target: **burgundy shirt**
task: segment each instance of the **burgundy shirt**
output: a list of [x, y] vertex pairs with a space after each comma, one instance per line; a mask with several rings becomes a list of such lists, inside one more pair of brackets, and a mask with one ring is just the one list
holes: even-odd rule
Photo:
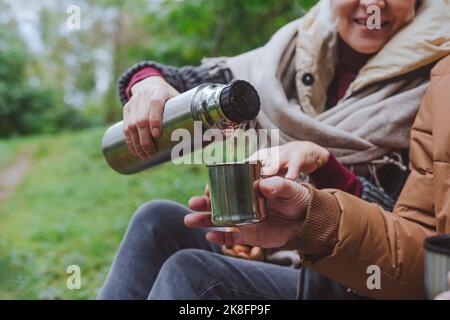
[[348, 88], [358, 74], [361, 69], [375, 54], [363, 54], [356, 51], [345, 43], [342, 39], [338, 38], [338, 52], [337, 57], [338, 57], [335, 71], [335, 75], [328, 90], [327, 109], [334, 107], [337, 103], [345, 94]]
[[[359, 53], [346, 44], [342, 39], [338, 39], [338, 59], [335, 71], [335, 75], [329, 87], [326, 106], [328, 109], [336, 105], [339, 100], [344, 96], [349, 86], [357, 76], [359, 71], [374, 54], [363, 54]], [[331, 154], [329, 159], [326, 164], [309, 175], [313, 184], [320, 188], [330, 188], [339, 189], [360, 197], [362, 192], [362, 186], [356, 175], [341, 163]], [[126, 88], [126, 93], [128, 100], [131, 96], [131, 89], [134, 84], [150, 76], [163, 76], [158, 69], [147, 67], [134, 74]]]

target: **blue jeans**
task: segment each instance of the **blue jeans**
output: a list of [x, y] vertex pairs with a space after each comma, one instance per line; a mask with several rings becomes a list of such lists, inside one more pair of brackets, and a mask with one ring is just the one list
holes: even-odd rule
[[175, 202], [163, 201], [154, 201], [145, 204], [139, 208], [133, 217], [118, 251], [98, 299], [237, 299], [316, 299], [321, 298], [330, 299], [352, 299], [357, 298], [339, 285], [307, 269], [298, 270], [291, 268], [262, 262], [250, 261], [224, 256], [219, 246], [210, 243], [205, 239], [206, 229], [190, 229], [183, 224], [184, 216], [191, 211]]
[[190, 211], [177, 203], [166, 201], [153, 201], [145, 204], [139, 208], [133, 217], [102, 289], [98, 297], [100, 299], [295, 299], [299, 274], [298, 270], [266, 263], [245, 260], [224, 256], [219, 246], [210, 243], [205, 239], [206, 229], [193, 229], [185, 227], [183, 219]]

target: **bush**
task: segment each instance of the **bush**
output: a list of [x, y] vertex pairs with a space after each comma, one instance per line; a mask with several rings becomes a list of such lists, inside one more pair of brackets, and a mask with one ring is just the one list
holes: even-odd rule
[[63, 96], [62, 89], [40, 87], [32, 86], [29, 82], [26, 73], [26, 67], [30, 56], [25, 45], [16, 38], [8, 37], [0, 32], [0, 119], [2, 124], [0, 127], [0, 137], [5, 137], [47, 132], [49, 133], [64, 129], [76, 129], [88, 126], [89, 124], [79, 111], [66, 105], [63, 101]]

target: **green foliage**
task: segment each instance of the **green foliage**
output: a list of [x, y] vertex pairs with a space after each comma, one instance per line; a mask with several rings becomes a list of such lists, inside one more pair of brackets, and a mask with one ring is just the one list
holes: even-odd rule
[[0, 46], [4, 49], [0, 51], [0, 117], [2, 124], [0, 127], [0, 137], [6, 137], [18, 135], [47, 132], [55, 132], [64, 129], [71, 129], [80, 128], [86, 125], [86, 121], [82, 117], [80, 112], [69, 107], [63, 103], [63, 93], [61, 89], [56, 87], [48, 88], [40, 86], [32, 86], [27, 79], [26, 69], [28, 63], [31, 58], [26, 46], [20, 40], [9, 35], [4, 30], [0, 30]]
[[204, 56], [223, 56], [234, 55], [257, 48], [267, 42], [275, 31], [287, 23], [302, 16], [307, 8], [311, 6], [314, 1], [276, 0], [248, 0], [244, 1], [236, 0], [191, 0], [189, 1], [167, 1], [162, 4], [162, 12], [155, 15], [148, 15], [145, 20], [145, 31], [150, 40], [149, 46], [144, 47], [148, 58], [175, 65], [198, 64]]

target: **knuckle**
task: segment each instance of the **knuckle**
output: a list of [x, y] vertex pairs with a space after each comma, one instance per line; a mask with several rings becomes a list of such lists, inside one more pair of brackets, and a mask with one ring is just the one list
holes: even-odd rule
[[150, 123], [152, 127], [157, 127], [161, 126], [161, 120], [157, 119], [150, 119]]
[[127, 128], [131, 134], [132, 133], [136, 130], [136, 123], [134, 122], [132, 122], [128, 124], [128, 128]]
[[144, 141], [141, 143], [141, 147], [143, 147], [145, 149], [151, 149], [153, 146], [152, 142], [149, 139], [148, 141]]
[[153, 97], [151, 98], [150, 98], [149, 102], [152, 107], [163, 107], [165, 103], [165, 100], [161, 98], [157, 98]]
[[137, 94], [132, 96], [131, 96], [129, 100], [125, 105], [124, 108], [127, 110], [131, 110], [135, 105], [137, 101], [138, 96]]
[[137, 127], [140, 128], [144, 128], [149, 126], [149, 121], [146, 119], [139, 119], [136, 123]]

